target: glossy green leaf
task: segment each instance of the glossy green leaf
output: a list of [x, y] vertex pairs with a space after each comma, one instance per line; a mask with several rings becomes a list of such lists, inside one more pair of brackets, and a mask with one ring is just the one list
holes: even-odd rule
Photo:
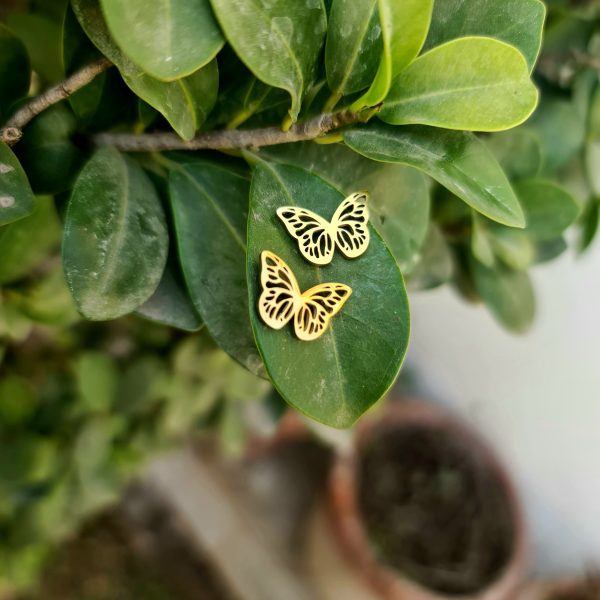
[[[316, 176], [296, 167], [261, 163], [255, 169], [251, 190], [248, 226], [248, 283], [250, 298], [250, 316], [257, 344], [272, 382], [285, 400], [313, 419], [335, 427], [348, 427], [387, 391], [397, 375], [407, 347], [409, 334], [409, 308], [403, 281], [395, 261], [383, 242], [372, 227], [369, 248], [359, 259], [350, 261], [337, 254], [331, 264], [323, 268], [315, 267], [302, 258], [297, 247], [275, 214], [276, 208], [286, 205], [301, 206], [329, 218], [344, 196]], [[320, 282], [342, 282], [352, 288], [352, 295], [342, 309], [333, 319], [327, 331], [317, 340], [304, 342], [295, 337], [291, 324], [278, 331], [269, 328], [261, 321], [256, 307], [260, 293], [260, 254], [264, 249], [279, 255], [292, 269], [303, 292]]]
[[523, 271], [513, 271], [503, 268], [492, 269], [473, 259], [471, 264], [474, 284], [478, 293], [494, 317], [505, 327], [513, 332], [520, 333], [525, 331], [531, 326], [535, 313], [535, 301], [534, 292], [528, 274]]
[[10, 30], [0, 23], [0, 123], [4, 122], [13, 104], [28, 93], [31, 73], [29, 60], [25, 46]]
[[434, 0], [404, 0], [400, 2], [396, 0], [378, 0], [379, 16], [382, 33], [383, 47], [377, 74], [368, 91], [352, 105], [351, 110], [359, 110], [366, 106], [375, 106], [384, 100], [387, 95], [393, 80], [398, 74], [416, 58], [424, 43], [430, 23]]
[[418, 262], [408, 278], [408, 285], [409, 289], [424, 290], [436, 288], [448, 282], [452, 277], [454, 270], [454, 262], [450, 248], [439, 228], [433, 224], [431, 224]]
[[425, 46], [426, 50], [456, 38], [467, 36], [487, 36], [501, 40], [519, 49], [526, 59], [530, 70], [533, 70], [541, 45], [545, 14], [545, 5], [539, 0], [468, 0], [438, 0], [435, 4], [428, 37]]
[[97, 0], [72, 0], [72, 6], [79, 22], [86, 33], [101, 52], [117, 66], [125, 82], [133, 92], [161, 113], [182, 138], [190, 140], [203, 123], [216, 101], [218, 88], [218, 68], [215, 60], [187, 77], [171, 82], [164, 82], [147, 75], [121, 52], [112, 39], [105, 23]]
[[504, 132], [497, 132], [486, 139], [486, 143], [495, 156], [508, 177], [512, 180], [528, 178], [538, 175], [542, 167], [543, 160], [541, 144], [537, 135], [532, 131], [522, 128], [518, 128]]
[[286, 90], [291, 95], [290, 119], [295, 121], [299, 113], [303, 97], [314, 76], [327, 25], [323, 0], [305, 0], [301, 2], [294, 0], [212, 0], [213, 9], [228, 41], [245, 64], [259, 79], [268, 85]]
[[34, 197], [26, 175], [18, 160], [8, 146], [0, 141], [0, 226], [22, 218], [30, 214], [34, 208]]
[[378, 0], [333, 0], [329, 17], [325, 56], [325, 64], [328, 83], [332, 93], [329, 109], [333, 107], [342, 96], [360, 91], [370, 85], [376, 73], [382, 49], [381, 27], [379, 21]]
[[99, 149], [82, 171], [75, 185], [67, 212], [63, 242], [63, 263], [68, 284], [79, 311], [88, 319], [101, 320], [116, 318], [137, 309], [153, 294], [159, 283], [166, 261], [168, 246], [168, 235], [163, 211], [157, 193], [146, 175], [138, 165], [111, 148]]
[[196, 311], [190, 298], [179, 266], [174, 257], [168, 261], [159, 284], [155, 292], [136, 312], [140, 315], [152, 321], [187, 331], [195, 331], [202, 327], [202, 322]]
[[149, 6], [146, 0], [101, 0], [103, 11], [110, 30], [114, 38], [125, 54], [145, 72], [158, 79], [169, 81], [189, 75], [206, 64], [214, 58], [224, 43], [220, 30], [215, 20], [208, 0], [168, 0]]
[[22, 12], [18, 12], [10, 15], [7, 21], [8, 26], [20, 39], [26, 47], [31, 63], [32, 69], [44, 80], [49, 83], [57, 82], [62, 78], [61, 57], [61, 34], [60, 27], [50, 19], [42, 15]]
[[567, 251], [569, 247], [564, 237], [561, 237], [550, 240], [538, 241], [535, 245], [535, 260], [536, 264], [547, 262], [555, 259]]
[[429, 223], [430, 197], [427, 180], [419, 171], [399, 165], [387, 164], [369, 160], [339, 144], [327, 145], [306, 142], [266, 148], [260, 152], [260, 156], [275, 161], [302, 167], [317, 175], [347, 195], [362, 189], [369, 192], [369, 207], [372, 223], [381, 235], [398, 263], [403, 274], [409, 273], [417, 261], [426, 236]]
[[60, 104], [46, 110], [39, 115], [25, 128], [23, 139], [16, 147], [16, 151], [23, 167], [28, 175], [34, 194], [57, 194], [71, 188], [74, 180], [83, 163], [83, 156], [81, 150], [70, 140], [77, 128], [77, 121], [66, 105]]
[[261, 371], [262, 364], [256, 348], [248, 317], [247, 289], [245, 268], [246, 234], [249, 183], [247, 179], [228, 169], [215, 164], [197, 162], [184, 164], [171, 170], [169, 185], [180, 259], [185, 278], [194, 304], [209, 332], [220, 347], [255, 374]]
[[345, 143], [357, 152], [373, 160], [409, 165], [424, 171], [476, 210], [491, 219], [510, 226], [523, 227], [525, 223], [523, 212], [515, 195], [505, 175], [494, 157], [482, 141], [475, 136], [465, 132], [442, 131], [424, 127], [393, 127], [381, 124], [369, 124], [356, 127], [344, 133]]
[[96, 351], [88, 351], [78, 355], [74, 368], [81, 405], [85, 410], [105, 412], [109, 411], [116, 397], [118, 382], [118, 371], [114, 360], [107, 354]]
[[52, 198], [46, 197], [35, 198], [33, 213], [17, 222], [0, 227], [0, 255], [2, 259], [0, 263], [0, 283], [4, 284], [17, 280], [26, 275], [43, 260], [49, 258], [51, 251], [57, 247], [60, 239], [61, 227], [54, 206]]
[[526, 231], [529, 235], [538, 240], [547, 240], [559, 237], [579, 216], [580, 208], [576, 200], [565, 189], [550, 181], [539, 179], [534, 179], [517, 183], [515, 189], [525, 212], [527, 223]]
[[594, 200], [590, 204], [585, 211], [582, 217], [582, 230], [579, 245], [579, 251], [583, 252], [589, 248], [596, 238], [600, 227], [600, 207], [598, 201]]
[[379, 115], [382, 120], [394, 124], [423, 124], [452, 129], [483, 131], [494, 131], [508, 129], [526, 121], [537, 105], [538, 92], [530, 79], [527, 64], [519, 51], [503, 42], [489, 38], [469, 37], [448, 42], [425, 53], [408, 66], [393, 82]]

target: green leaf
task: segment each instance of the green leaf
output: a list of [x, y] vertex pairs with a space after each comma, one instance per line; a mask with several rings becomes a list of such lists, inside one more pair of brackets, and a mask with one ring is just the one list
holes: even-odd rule
[[[256, 341], [271, 380], [283, 398], [299, 410], [316, 420], [335, 427], [348, 427], [386, 392], [398, 374], [408, 343], [410, 322], [407, 296], [402, 278], [395, 261], [379, 236], [372, 227], [369, 248], [359, 259], [350, 262], [338, 254], [330, 266], [319, 268], [307, 263], [301, 256], [295, 243], [275, 215], [276, 208], [286, 205], [298, 205], [330, 218], [344, 196], [318, 177], [296, 167], [263, 163], [256, 167], [252, 183], [248, 224], [248, 283], [250, 298], [250, 315]], [[320, 282], [341, 282], [353, 288], [352, 296], [332, 321], [327, 331], [317, 340], [305, 343], [295, 337], [291, 324], [278, 331], [264, 325], [258, 314], [256, 306], [260, 295], [260, 254], [264, 249], [279, 255], [292, 269], [303, 292]]]
[[25, 128], [23, 138], [16, 148], [23, 167], [27, 173], [33, 189], [36, 194], [57, 194], [71, 188], [74, 180], [82, 165], [83, 161], [82, 152], [70, 139], [77, 129], [77, 121], [66, 105], [59, 104], [44, 111], [38, 116]]
[[179, 266], [175, 257], [168, 260], [159, 285], [154, 293], [136, 312], [140, 315], [152, 321], [187, 331], [196, 331], [202, 327], [202, 322], [196, 311], [190, 298]]
[[10, 15], [7, 21], [9, 27], [20, 39], [24, 43], [31, 61], [31, 67], [42, 79], [49, 83], [57, 82], [62, 78], [61, 55], [61, 36], [60, 27], [50, 19], [41, 15], [22, 12], [18, 12]]
[[415, 60], [394, 80], [379, 115], [383, 121], [394, 124], [424, 124], [451, 129], [485, 131], [494, 131], [508, 129], [525, 121], [536, 108], [538, 93], [530, 79], [527, 65], [522, 55], [514, 48], [502, 42], [488, 38], [470, 37], [452, 41], [432, 49]]
[[67, 212], [63, 242], [63, 262], [67, 282], [79, 311], [88, 319], [103, 320], [115, 318], [131, 312], [145, 302], [154, 292], [159, 283], [167, 259], [168, 237], [164, 214], [157, 193], [146, 175], [138, 165], [111, 148], [99, 149], [82, 171], [75, 185]]
[[331, 109], [342, 96], [359, 91], [369, 86], [375, 75], [382, 49], [381, 32], [377, 0], [333, 0], [330, 12], [325, 54], [325, 64], [328, 84], [332, 92], [330, 107]]
[[448, 282], [452, 277], [454, 270], [454, 264], [451, 250], [439, 228], [431, 223], [419, 261], [409, 276], [408, 283], [409, 289], [424, 290], [432, 289], [440, 286]]
[[34, 209], [34, 196], [24, 171], [19, 162], [8, 146], [0, 141], [0, 225], [4, 225], [22, 218], [30, 214]]
[[48, 197], [34, 198], [34, 209], [31, 215], [16, 222], [0, 228], [0, 255], [2, 259], [0, 263], [0, 283], [5, 284], [19, 279], [26, 275], [43, 260], [49, 257], [51, 251], [57, 247], [60, 239], [61, 227], [52, 198]]
[[536, 240], [548, 240], [560, 237], [569, 226], [574, 223], [580, 213], [580, 208], [577, 202], [565, 189], [550, 181], [539, 179], [533, 179], [517, 183], [515, 189], [525, 212], [527, 223], [526, 232]]
[[80, 399], [80, 404], [85, 410], [97, 412], [108, 412], [116, 398], [119, 375], [114, 359], [104, 353], [93, 351], [87, 351], [78, 356], [75, 366], [75, 373]]
[[103, 11], [110, 30], [116, 41], [125, 54], [145, 72], [158, 79], [168, 81], [177, 79], [191, 74], [211, 61], [222, 47], [224, 40], [215, 20], [208, 0], [168, 0], [149, 6], [146, 0], [101, 0]]
[[259, 155], [269, 160], [299, 166], [317, 175], [347, 195], [363, 189], [369, 192], [369, 209], [372, 223], [381, 235], [398, 263], [403, 274], [409, 273], [417, 261], [426, 236], [429, 223], [430, 197], [427, 180], [419, 171], [399, 165], [386, 164], [369, 160], [339, 144], [323, 145], [309, 142], [264, 148]]
[[197, 162], [184, 164], [171, 170], [169, 183], [171, 203], [174, 216], [180, 260], [190, 294], [196, 308], [212, 337], [220, 347], [251, 371], [258, 374], [262, 369], [262, 364], [256, 348], [248, 317], [248, 308], [245, 263], [249, 183], [247, 179], [228, 169], [214, 164]]
[[543, 3], [538, 0], [479, 0], [443, 0], [435, 3], [431, 25], [425, 47], [429, 49], [456, 38], [467, 36], [487, 36], [501, 40], [517, 48], [526, 58], [530, 72], [534, 66], [541, 47], [543, 29], [546, 11]]
[[97, 0], [72, 0], [72, 7], [81, 26], [99, 50], [117, 66], [125, 82], [133, 92], [161, 113], [180, 136], [185, 139], [191, 139], [204, 121], [216, 102], [218, 87], [218, 67], [215, 59], [189, 76], [172, 82], [164, 82], [147, 75], [122, 53], [111, 38]]
[[538, 175], [541, 169], [543, 160], [540, 140], [534, 132], [521, 128], [517, 128], [510, 131], [496, 133], [486, 139], [486, 143], [495, 156], [508, 177], [512, 180], [524, 179]]
[[312, 82], [327, 26], [325, 8], [322, 0], [308, 0], [302, 3], [295, 0], [212, 0], [213, 9], [228, 41], [245, 64], [259, 79], [268, 85], [286, 90], [291, 95], [290, 119], [295, 121], [299, 113], [303, 96]]
[[379, 67], [376, 76], [369, 89], [363, 96], [352, 105], [351, 110], [357, 111], [366, 106], [375, 106], [384, 100], [387, 95], [393, 80], [398, 74], [416, 58], [424, 43], [430, 23], [434, 0], [404, 0], [400, 3], [396, 0], [378, 0], [379, 14], [382, 32], [383, 46]]
[[528, 274], [523, 271], [511, 271], [505, 268], [492, 269], [473, 259], [471, 264], [474, 283], [478, 293], [494, 317], [506, 328], [517, 333], [521, 333], [527, 330], [532, 324], [535, 312], [535, 301], [534, 292]]
[[15, 102], [28, 94], [31, 73], [29, 60], [25, 46], [10, 30], [0, 23], [0, 122], [4, 122], [9, 114], [9, 110]]
[[34, 389], [30, 383], [24, 379], [14, 374], [9, 373], [3, 375], [0, 381], [0, 429], [7, 427], [12, 428], [17, 428], [25, 426], [36, 410], [38, 403], [38, 399]]
[[409, 165], [425, 172], [476, 210], [491, 219], [509, 226], [520, 227], [525, 226], [525, 218], [516, 196], [501, 168], [485, 144], [474, 135], [464, 132], [442, 131], [424, 127], [408, 127], [398, 128], [380, 124], [369, 124], [356, 127], [344, 133], [345, 143], [357, 152], [373, 160]]

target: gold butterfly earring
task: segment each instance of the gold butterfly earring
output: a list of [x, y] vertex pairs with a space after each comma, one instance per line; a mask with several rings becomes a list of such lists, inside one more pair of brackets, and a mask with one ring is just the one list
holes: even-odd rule
[[327, 265], [332, 261], [336, 245], [347, 258], [355, 258], [364, 253], [368, 246], [370, 237], [368, 227], [369, 213], [367, 205], [368, 194], [364, 192], [359, 192], [346, 197], [336, 210], [330, 222], [309, 210], [292, 206], [277, 208], [277, 214], [285, 225], [288, 231], [298, 242], [300, 252], [307, 260], [317, 265]]
[[291, 269], [281, 258], [269, 251], [262, 251], [261, 256], [261, 279], [262, 291], [258, 303], [259, 313], [263, 321], [270, 327], [277, 330], [282, 329], [293, 317], [296, 336], [302, 341], [311, 341], [320, 337], [328, 328], [331, 318], [339, 312], [352, 293], [352, 289], [346, 285], [338, 283], [327, 283], [319, 284], [302, 293]]

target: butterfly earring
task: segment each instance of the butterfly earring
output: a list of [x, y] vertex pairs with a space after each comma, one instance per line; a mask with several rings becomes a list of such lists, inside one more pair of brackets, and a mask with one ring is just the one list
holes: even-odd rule
[[285, 225], [289, 233], [297, 240], [301, 254], [309, 261], [317, 265], [327, 265], [332, 261], [336, 245], [347, 258], [356, 258], [365, 252], [369, 243], [369, 231], [368, 226], [369, 214], [367, 204], [368, 195], [365, 191], [349, 195], [337, 208], [330, 222], [309, 210], [296, 207], [282, 207], [277, 210], [277, 214]]
[[259, 313], [263, 321], [270, 327], [277, 330], [282, 329], [293, 317], [295, 333], [300, 340], [311, 341], [320, 337], [328, 328], [331, 318], [339, 312], [352, 293], [352, 289], [346, 285], [338, 283], [327, 283], [319, 284], [302, 293], [295, 276], [288, 265], [274, 253], [264, 250], [261, 254], [261, 281], [262, 291], [258, 303]]

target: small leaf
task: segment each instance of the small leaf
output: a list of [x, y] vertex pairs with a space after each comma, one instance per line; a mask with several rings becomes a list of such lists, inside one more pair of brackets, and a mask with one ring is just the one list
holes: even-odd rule
[[171, 171], [169, 185], [180, 259], [190, 295], [196, 308], [212, 337], [220, 347], [251, 371], [257, 373], [261, 372], [262, 364], [256, 348], [248, 317], [248, 297], [245, 266], [246, 234], [249, 183], [247, 179], [228, 169], [214, 164], [197, 162], [174, 166]]
[[325, 8], [322, 0], [308, 0], [302, 3], [295, 0], [212, 0], [213, 9], [228, 41], [241, 59], [257, 78], [269, 85], [289, 91], [292, 103], [289, 112], [291, 120], [295, 121], [299, 113], [303, 96], [312, 82], [327, 26]]
[[68, 284], [79, 311], [88, 319], [97, 320], [111, 319], [130, 313], [146, 301], [154, 292], [159, 283], [167, 258], [168, 236], [164, 214], [157, 194], [147, 176], [138, 165], [111, 148], [99, 149], [82, 171], [75, 185], [67, 212], [63, 242], [63, 263]]
[[34, 198], [34, 209], [31, 215], [16, 222], [0, 228], [0, 255], [2, 259], [0, 263], [0, 283], [4, 284], [17, 280], [26, 275], [42, 261], [48, 257], [51, 251], [57, 247], [60, 239], [61, 227], [52, 198], [46, 197]]
[[493, 315], [505, 328], [517, 333], [521, 333], [527, 330], [532, 324], [535, 312], [535, 301], [534, 292], [528, 274], [523, 271], [511, 271], [505, 268], [491, 269], [473, 258], [472, 263], [473, 280], [477, 291]]
[[465, 132], [442, 131], [424, 127], [408, 127], [398, 128], [380, 124], [370, 124], [356, 127], [344, 133], [344, 140], [352, 149], [370, 159], [385, 162], [405, 164], [424, 171], [476, 210], [491, 219], [512, 227], [523, 227], [525, 223], [523, 212], [509, 182], [495, 159], [484, 143], [475, 136]]
[[378, 70], [376, 76], [369, 89], [363, 96], [352, 105], [351, 110], [357, 111], [366, 106], [375, 106], [384, 100], [387, 95], [393, 80], [398, 74], [416, 58], [426, 38], [430, 22], [434, 1], [430, 0], [378, 0], [379, 14], [382, 32], [383, 48]]
[[525, 213], [527, 222], [526, 232], [536, 240], [548, 240], [560, 237], [565, 230], [576, 220], [580, 212], [580, 208], [577, 202], [566, 190], [552, 182], [540, 179], [533, 179], [517, 183], [515, 189]]
[[196, 331], [202, 327], [202, 322], [196, 311], [190, 298], [179, 266], [175, 257], [168, 260], [160, 282], [155, 292], [136, 312], [140, 315], [152, 321], [187, 331]]
[[182, 138], [191, 139], [204, 121], [216, 102], [218, 87], [218, 70], [216, 59], [187, 77], [171, 82], [164, 82], [147, 75], [122, 53], [111, 38], [97, 0], [72, 0], [72, 7], [81, 26], [99, 50], [117, 66], [125, 82], [133, 92], [161, 113]]
[[34, 209], [34, 196], [24, 171], [19, 162], [8, 146], [0, 141], [0, 225], [4, 225], [22, 218], [32, 213]]
[[522, 128], [518, 128], [504, 132], [498, 132], [486, 139], [486, 143], [496, 157], [506, 174], [511, 180], [515, 180], [533, 177], [539, 174], [543, 161], [541, 144], [537, 135], [532, 131]]
[[148, 6], [147, 0], [100, 0], [108, 26], [118, 45], [144, 72], [157, 79], [169, 81], [188, 76], [211, 61], [222, 47], [224, 41], [214, 17], [208, 0], [168, 0]]
[[530, 71], [533, 70], [541, 45], [546, 10], [544, 4], [539, 0], [480, 0], [443, 0], [435, 3], [428, 37], [424, 49], [429, 49], [456, 38], [467, 36], [487, 36], [501, 40], [517, 48], [526, 58]]
[[29, 88], [31, 71], [29, 60], [25, 46], [10, 30], [0, 23], [0, 91], [0, 122], [4, 122], [9, 114], [9, 110], [17, 100], [27, 96]]
[[[257, 344], [272, 382], [285, 400], [313, 419], [335, 427], [348, 427], [386, 392], [398, 374], [408, 344], [409, 330], [409, 308], [403, 281], [395, 261], [379, 236], [372, 227], [369, 248], [360, 258], [352, 261], [337, 255], [331, 264], [323, 268], [313, 266], [304, 259], [275, 215], [276, 209], [287, 204], [301, 206], [329, 218], [343, 199], [343, 195], [316, 176], [296, 167], [261, 163], [255, 169], [251, 189], [248, 225], [248, 280], [251, 320]], [[340, 282], [352, 287], [352, 295], [341, 311], [334, 317], [327, 331], [317, 340], [306, 342], [296, 339], [291, 325], [277, 331], [266, 326], [258, 315], [257, 304], [260, 293], [260, 254], [264, 249], [279, 255], [292, 269], [303, 291], [321, 282]]]
[[425, 290], [436, 288], [448, 282], [452, 277], [454, 270], [454, 264], [451, 250], [439, 228], [431, 224], [418, 262], [409, 277], [408, 284], [410, 289]]
[[431, 50], [414, 61], [395, 79], [379, 114], [383, 121], [394, 124], [423, 124], [452, 129], [483, 131], [494, 131], [511, 128], [525, 121], [537, 106], [538, 91], [530, 80], [527, 64], [518, 50], [502, 42], [488, 38], [470, 37], [452, 41]]
[[409, 273], [418, 259], [429, 226], [430, 197], [427, 180], [419, 171], [399, 165], [386, 164], [366, 159], [340, 144], [324, 145], [308, 142], [271, 147], [261, 150], [260, 156], [276, 162], [300, 166], [317, 175], [347, 195], [363, 189], [369, 192], [369, 209], [372, 223], [381, 235], [395, 258], [403, 274]]
[[97, 412], [108, 412], [116, 398], [118, 379], [118, 371], [114, 360], [104, 353], [92, 351], [87, 351], [78, 356], [75, 366], [75, 372], [81, 406], [87, 410]]
[[377, 0], [333, 0], [330, 11], [325, 56], [325, 64], [328, 83], [332, 93], [332, 104], [345, 95], [360, 91], [368, 86], [374, 78], [382, 48], [381, 33]]
[[0, 381], [0, 428], [17, 428], [24, 427], [33, 415], [38, 405], [38, 398], [32, 385], [26, 380], [14, 374], [8, 373], [3, 375]]

